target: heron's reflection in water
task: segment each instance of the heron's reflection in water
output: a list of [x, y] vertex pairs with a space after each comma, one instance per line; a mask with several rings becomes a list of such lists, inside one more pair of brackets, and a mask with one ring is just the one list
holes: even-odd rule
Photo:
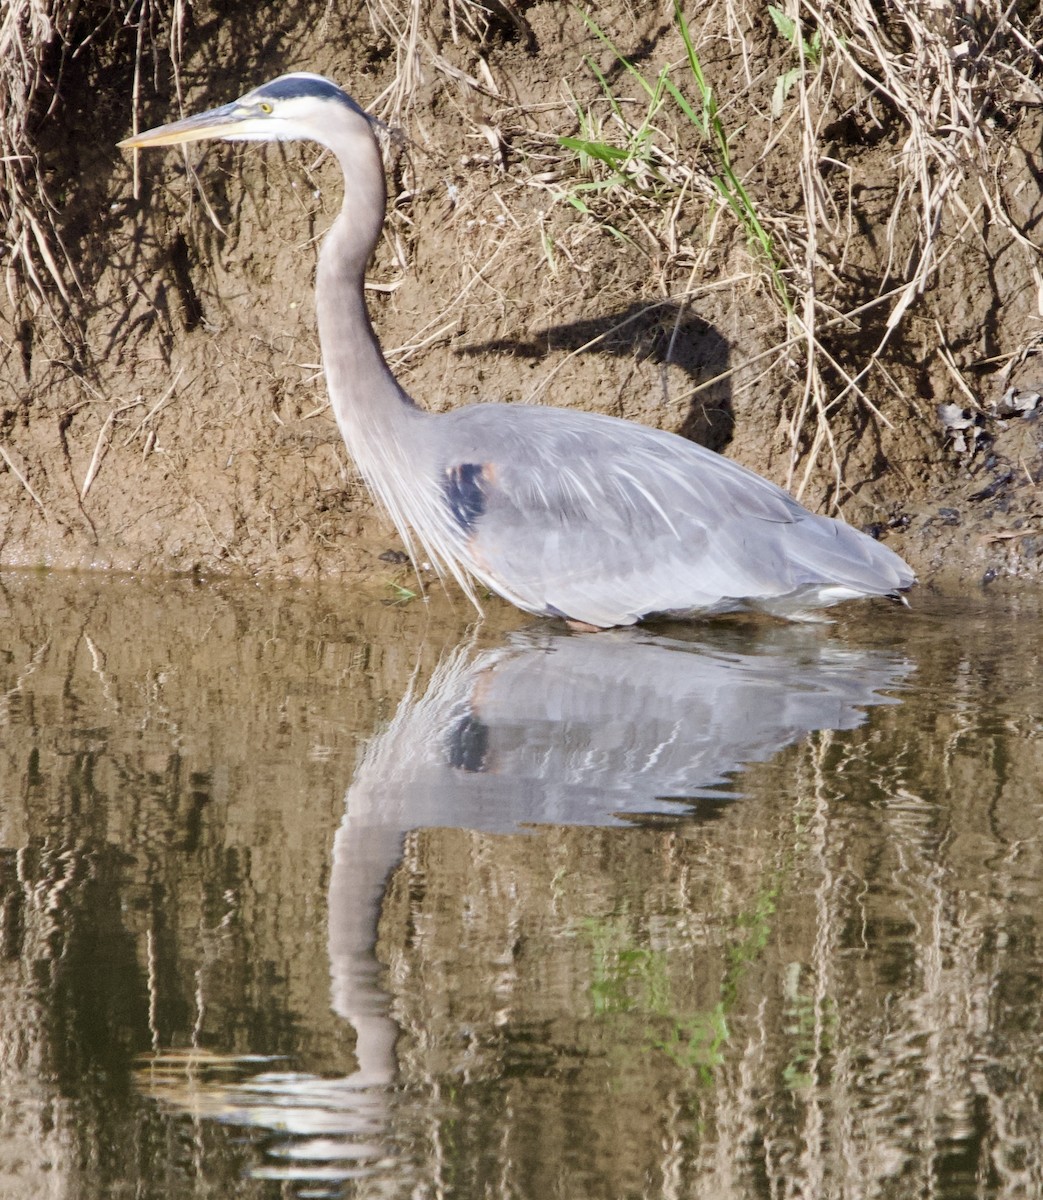
[[751, 645], [748, 629], [706, 631], [698, 641], [673, 640], [634, 629], [578, 637], [545, 631], [516, 633], [495, 649], [458, 648], [444, 655], [424, 690], [407, 692], [387, 726], [371, 740], [346, 795], [344, 817], [334, 839], [329, 901], [329, 949], [333, 1007], [356, 1028], [358, 1071], [337, 1080], [271, 1073], [234, 1086], [208, 1085], [204, 1109], [213, 1116], [291, 1134], [273, 1152], [294, 1162], [257, 1171], [312, 1184], [392, 1168], [387, 1156], [396, 1139], [388, 1106], [396, 1075], [394, 1023], [373, 947], [385, 883], [400, 858], [404, 834], [417, 828], [450, 826], [503, 834], [537, 824], [602, 825], [653, 815], [682, 817], [737, 796], [734, 777], [743, 765], [768, 759], [812, 730], [854, 728], [864, 720], [866, 706], [895, 701], [887, 695], [910, 671], [910, 663], [896, 656], [844, 647], [817, 628], [785, 627], [763, 631]]

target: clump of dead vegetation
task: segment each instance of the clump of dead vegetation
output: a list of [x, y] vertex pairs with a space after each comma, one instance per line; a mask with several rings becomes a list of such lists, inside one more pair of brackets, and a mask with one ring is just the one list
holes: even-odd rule
[[54, 90], [45, 65], [47, 48], [62, 40], [62, 18], [73, 12], [73, 3], [58, 11], [48, 0], [11, 0], [0, 16], [0, 221], [3, 227], [3, 246], [6, 289], [12, 308], [21, 311], [27, 292], [35, 303], [48, 304], [54, 292], [67, 307], [73, 302], [70, 292], [78, 283], [75, 266], [61, 239], [56, 219], [56, 206], [46, 183], [32, 137], [32, 118], [36, 108], [49, 104]]
[[134, 61], [112, 75], [117, 80], [131, 79], [131, 106], [136, 130], [143, 86], [169, 72], [178, 91], [187, 0], [72, 0], [9, 0], [0, 16], [0, 222], [6, 293], [16, 320], [42, 311], [65, 336], [77, 331], [86, 298], [81, 273], [63, 234], [60, 192], [67, 183], [44, 160], [38, 138], [44, 122], [62, 119], [64, 81], [68, 67], [86, 56], [119, 58], [123, 48], [130, 48]]

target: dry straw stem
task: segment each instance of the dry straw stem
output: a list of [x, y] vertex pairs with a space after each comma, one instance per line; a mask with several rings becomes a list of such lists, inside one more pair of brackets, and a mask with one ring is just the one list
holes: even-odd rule
[[47, 517], [47, 510], [42, 500], [29, 483], [25, 473], [21, 470], [11, 454], [4, 445], [0, 442], [0, 456], [4, 461], [11, 472], [19, 482], [33, 501]]
[[[372, 110], [387, 120], [401, 121], [412, 111], [424, 81], [424, 62], [428, 63], [440, 74], [476, 91], [497, 97], [499, 92], [487, 62], [480, 54], [476, 60], [479, 77], [453, 64], [441, 53], [436, 39], [428, 28], [429, 18], [436, 12], [441, 15], [443, 9], [425, 0], [366, 0], [366, 10], [374, 32], [386, 38], [396, 61], [393, 78], [371, 104]], [[483, 45], [489, 28], [491, 11], [481, 0], [448, 0], [444, 9], [450, 41], [455, 45], [465, 38], [477, 46]], [[503, 0], [502, 7], [518, 20], [509, 0]]]

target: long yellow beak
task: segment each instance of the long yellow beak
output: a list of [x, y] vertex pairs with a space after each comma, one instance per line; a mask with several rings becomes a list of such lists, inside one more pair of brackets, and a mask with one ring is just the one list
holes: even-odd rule
[[253, 114], [236, 101], [197, 115], [141, 132], [117, 143], [120, 148], [126, 149], [183, 144], [208, 139], [234, 137], [253, 118]]

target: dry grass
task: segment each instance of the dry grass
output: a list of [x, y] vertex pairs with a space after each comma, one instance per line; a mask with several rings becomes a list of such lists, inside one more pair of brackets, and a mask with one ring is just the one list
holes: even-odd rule
[[68, 309], [78, 282], [76, 268], [61, 240], [55, 217], [56, 209], [45, 182], [31, 134], [31, 117], [38, 103], [48, 101], [51, 84], [43, 72], [46, 48], [63, 37], [63, 19], [71, 15], [74, 5], [56, 6], [46, 0], [11, 0], [0, 17], [0, 220], [3, 226], [6, 290], [13, 309], [20, 312], [28, 295], [32, 304], [42, 303], [54, 314], [53, 295]]
[[[593, 31], [616, 55], [621, 68], [610, 83], [593, 56], [588, 63], [604, 94], [576, 108], [579, 136], [566, 140], [580, 172], [558, 194], [614, 234], [643, 243], [660, 264], [662, 292], [688, 292], [706, 254], [694, 258], [683, 230], [701, 229], [705, 247], [738, 224], [779, 311], [780, 330], [773, 356], [786, 371], [803, 373], [800, 397], [789, 418], [790, 484], [803, 493], [824, 451], [830, 455], [838, 504], [844, 492], [842, 458], [832, 431], [839, 407], [853, 399], [884, 425], [888, 420], [873, 397], [898, 390], [887, 370], [887, 350], [907, 314], [934, 281], [940, 266], [961, 240], [979, 238], [986, 223], [1020, 244], [1032, 269], [1041, 253], [1009, 216], [998, 184], [1010, 137], [1024, 106], [1041, 102], [1043, 15], [1034, 7], [1024, 21], [1013, 6], [990, 0], [965, 13], [958, 6], [900, 2], [884, 7], [857, 0], [821, 7], [806, 0], [792, 0], [773, 15], [720, 0], [688, 27], [678, 5], [674, 14], [679, 33], [692, 32], [688, 70], [683, 39], [658, 74], [636, 67], [598, 28]], [[891, 250], [869, 298], [850, 287], [857, 161], [842, 161], [832, 148], [837, 124], [856, 121], [896, 145], [886, 241]], [[855, 368], [843, 366], [825, 334], [838, 326], [858, 330], [853, 319], [874, 306], [884, 310], [871, 323], [881, 331]], [[796, 181], [801, 203], [777, 206], [771, 188], [758, 183], [770, 167], [773, 178]], [[728, 29], [730, 80], [712, 69], [720, 53], [720, 29]], [[908, 225], [915, 209], [915, 243], [898, 258], [899, 225]], [[748, 169], [728, 180], [739, 147]], [[672, 100], [669, 85], [684, 93], [694, 114]], [[693, 127], [702, 149], [690, 152]]]
[[43, 310], [67, 337], [77, 326], [85, 289], [75, 258], [63, 240], [60, 209], [42, 161], [36, 135], [44, 118], [61, 118], [63, 73], [68, 61], [98, 50], [94, 42], [122, 44], [123, 31], [132, 32], [134, 48], [132, 109], [135, 129], [150, 62], [155, 75], [161, 59], [169, 68], [180, 100], [180, 69], [187, 0], [98, 0], [86, 6], [77, 0], [9, 0], [0, 17], [0, 221], [3, 227], [6, 293], [16, 317]]
[[[486, 59], [481, 52], [489, 32], [493, 14], [491, 7], [480, 0], [449, 0], [444, 7], [416, 0], [367, 0], [366, 9], [373, 32], [387, 39], [394, 58], [393, 77], [369, 107], [388, 121], [403, 121], [410, 112], [421, 94], [426, 67], [466, 88], [496, 96], [500, 93]], [[465, 69], [450, 59], [439, 47], [444, 42], [456, 47], [464, 42], [479, 48], [474, 71]], [[509, 0], [501, 6], [513, 21], [522, 21]], [[430, 26], [434, 17], [444, 20], [446, 28], [435, 33]]]
[[791, 424], [794, 453], [809, 406], [816, 410], [816, 432], [801, 485], [807, 480], [819, 447], [829, 438], [829, 417], [849, 393], [868, 403], [865, 385], [871, 373], [878, 370], [889, 385], [882, 354], [908, 311], [933, 282], [942, 259], [965, 237], [976, 238], [987, 220], [1024, 245], [1034, 265], [1041, 253], [1011, 221], [997, 185], [1006, 150], [1006, 130], [1017, 121], [1019, 106], [1043, 101], [1040, 79], [1043, 62], [1038, 48], [1043, 30], [1043, 14], [1032, 8], [1030, 23], [1023, 23], [1013, 5], [990, 0], [963, 11], [956, 5], [911, 3], [899, 0], [883, 12], [864, 0], [851, 0], [821, 9], [806, 0], [799, 0], [797, 19], [820, 32], [822, 51], [817, 75], [801, 72], [797, 96], [802, 131], [800, 176], [807, 217], [804, 263], [800, 275], [810, 362], [821, 345], [814, 333], [822, 311], [829, 312], [830, 296], [822, 297], [817, 279], [834, 277], [837, 252], [822, 254], [817, 243], [822, 233], [844, 258], [846, 241], [838, 227], [839, 214], [825, 203], [822, 176], [826, 124], [840, 113], [879, 107], [897, 127], [896, 179], [887, 230], [888, 246], [896, 246], [896, 229], [912, 209], [917, 215], [917, 240], [903, 261], [890, 260], [878, 283], [889, 309], [881, 336], [859, 370], [829, 395], [821, 372], [809, 373], [809, 386]]

